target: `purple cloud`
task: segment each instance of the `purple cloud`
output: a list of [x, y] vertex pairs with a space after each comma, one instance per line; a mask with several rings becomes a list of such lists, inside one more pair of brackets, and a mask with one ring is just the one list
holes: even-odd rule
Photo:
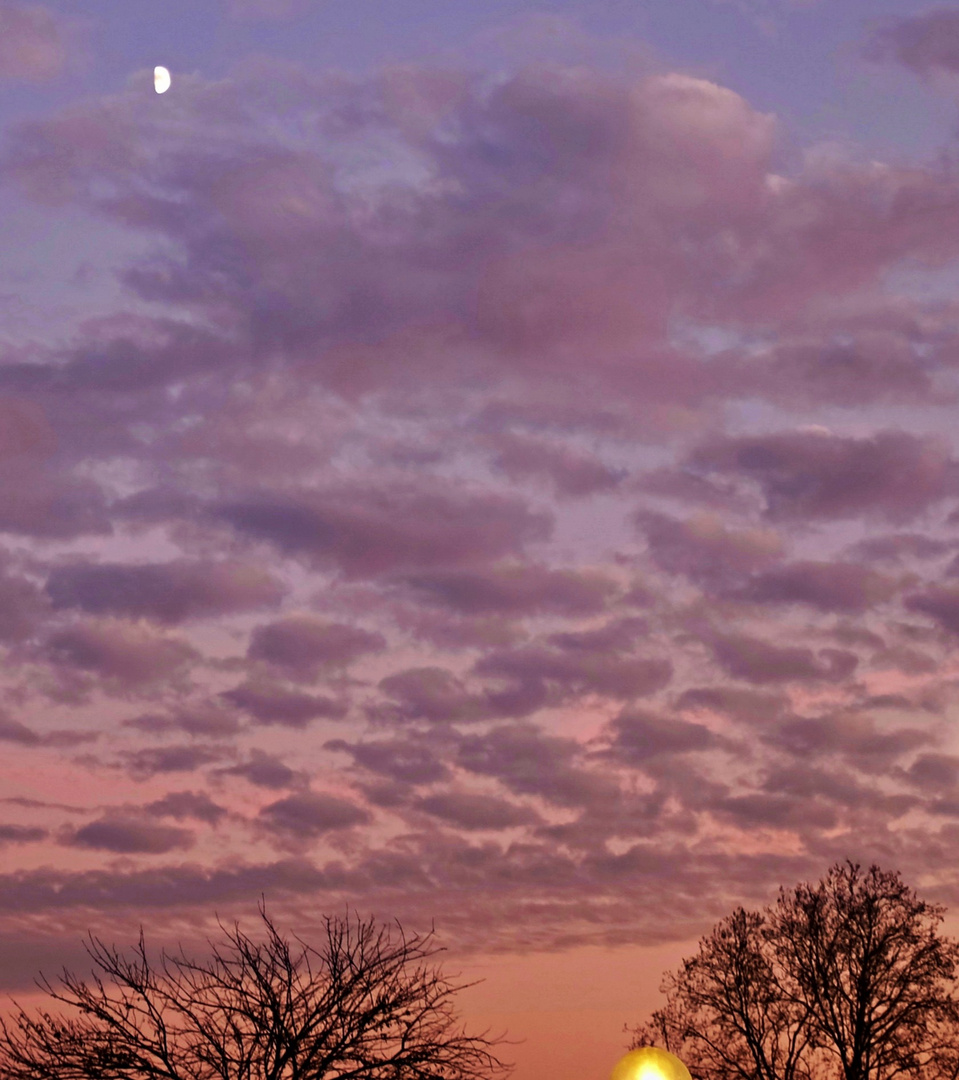
[[607, 730], [610, 746], [603, 753], [608, 759], [625, 763], [640, 764], [653, 757], [705, 750], [721, 744], [721, 740], [703, 725], [675, 717], [667, 717], [644, 711], [629, 708], [622, 711], [609, 723]]
[[741, 477], [758, 485], [765, 499], [767, 516], [777, 521], [878, 516], [893, 521], [907, 521], [948, 496], [959, 492], [955, 464], [944, 441], [897, 431], [881, 431], [870, 437], [857, 438], [815, 433], [795, 432], [737, 438], [721, 437], [699, 446], [690, 457], [690, 465], [705, 472]]
[[764, 640], [747, 636], [717, 636], [710, 641], [714, 655], [724, 670], [734, 677], [758, 684], [797, 681], [801, 682], [816, 681], [839, 682], [849, 677], [858, 665], [858, 657], [849, 651], [826, 648], [816, 653], [810, 648], [776, 645]]
[[42, 742], [41, 737], [36, 731], [18, 721], [12, 720], [6, 717], [0, 716], [0, 740], [27, 746], [33, 746], [38, 745]]
[[447, 792], [423, 797], [412, 803], [415, 808], [460, 828], [471, 830], [498, 830], [531, 823], [538, 820], [538, 815], [527, 808], [511, 803], [507, 800], [493, 796], [464, 792]]
[[904, 603], [907, 609], [930, 616], [946, 630], [952, 633], [959, 633], [959, 587], [932, 585], [923, 591], [906, 597]]
[[178, 709], [171, 714], [146, 713], [123, 721], [123, 726], [149, 734], [162, 734], [181, 731], [193, 736], [203, 736], [213, 738], [234, 735], [240, 730], [240, 722], [234, 711], [225, 709], [217, 703], [207, 703], [202, 707]]
[[593, 614], [602, 611], [608, 598], [614, 589], [614, 582], [600, 574], [550, 569], [544, 565], [497, 566], [484, 571], [435, 571], [409, 576], [404, 580], [425, 599], [440, 604], [465, 615], [500, 614], [516, 616], [549, 613], [572, 616]]
[[158, 775], [186, 772], [194, 772], [206, 765], [220, 759], [223, 755], [223, 751], [216, 747], [196, 745], [149, 747], [125, 754], [123, 759], [130, 775], [137, 780], [146, 780]]
[[205, 618], [278, 605], [285, 591], [278, 581], [260, 567], [236, 562], [194, 562], [179, 560], [166, 564], [74, 564], [54, 568], [47, 581], [46, 590], [55, 608], [78, 608], [95, 615], [112, 615], [136, 618], [145, 617], [171, 624], [194, 618]]
[[486, 734], [465, 736], [460, 742], [456, 756], [457, 764], [472, 773], [496, 778], [512, 792], [522, 795], [537, 795], [555, 804], [563, 806], [587, 805], [594, 800], [612, 797], [615, 789], [610, 779], [598, 773], [588, 771], [581, 763], [581, 748], [575, 740], [548, 735], [529, 723], [496, 727]]
[[232, 767], [220, 770], [220, 775], [239, 776], [256, 786], [276, 790], [292, 786], [298, 775], [277, 757], [258, 749], [252, 749], [248, 760]]
[[404, 784], [426, 784], [446, 779], [449, 775], [449, 770], [426, 742], [398, 739], [387, 740], [376, 740], [352, 744], [342, 740], [332, 740], [324, 744], [327, 749], [344, 751], [350, 754], [356, 764], [368, 770]]
[[147, 814], [162, 817], [170, 817], [176, 820], [193, 819], [216, 825], [228, 812], [221, 806], [217, 804], [204, 792], [184, 791], [174, 791], [146, 805], [143, 809]]
[[191, 847], [194, 842], [194, 835], [189, 830], [132, 819], [104, 817], [78, 829], [65, 834], [61, 842], [69, 846], [94, 849], [121, 854], [148, 854], [159, 855]]
[[682, 693], [676, 703], [679, 710], [711, 710], [751, 725], [764, 725], [787, 711], [789, 703], [788, 698], [779, 693], [762, 692], [729, 686], [691, 688]]
[[899, 563], [907, 559], [926, 559], [935, 558], [954, 549], [951, 543], [915, 533], [900, 533], [869, 537], [855, 544], [846, 553], [869, 561]]
[[8, 844], [23, 844], [34, 843], [44, 840], [48, 835], [48, 830], [44, 828], [35, 826], [26, 826], [10, 824], [0, 824], [0, 846]]
[[331, 623], [303, 615], [296, 615], [256, 627], [253, 631], [247, 653], [249, 659], [264, 661], [286, 672], [291, 677], [311, 681], [317, 679], [321, 670], [343, 668], [366, 654], [384, 651], [387, 642], [383, 635], [344, 624]]
[[[185, 70], [159, 99], [142, 69], [122, 88], [60, 108], [40, 101], [4, 132], [1, 170], [13, 234], [58, 242], [55, 286], [11, 239], [9, 280], [0, 292], [5, 331], [0, 358], [0, 617], [4, 750], [17, 776], [50, 789], [11, 794], [10, 813], [47, 836], [8, 833], [0, 885], [0, 942], [17, 941], [24, 910], [54, 936], [146, 918], [162, 937], [266, 893], [306, 930], [356, 897], [418, 925], [440, 910], [452, 942], [471, 950], [694, 940], [706, 915], [822, 872], [821, 860], [855, 849], [912, 870], [950, 865], [951, 763], [938, 729], [956, 694], [948, 662], [953, 610], [955, 464], [941, 405], [955, 403], [956, 305], [898, 281], [938, 274], [959, 255], [959, 187], [948, 167], [820, 146], [783, 154], [776, 120], [718, 81], [685, 73], [532, 62], [499, 73], [402, 63], [348, 75], [259, 58], [213, 80]], [[139, 803], [108, 811], [62, 803], [64, 777], [81, 793], [139, 782]], [[96, 755], [75, 747], [101, 735]]]
[[746, 586], [737, 592], [737, 597], [761, 604], [805, 604], [825, 612], [861, 613], [892, 596], [897, 588], [896, 582], [857, 563], [801, 561], [767, 571], [752, 578]]
[[895, 759], [928, 743], [931, 739], [927, 733], [908, 729], [885, 731], [878, 729], [872, 718], [852, 712], [839, 712], [817, 716], [791, 716], [781, 718], [760, 736], [765, 742], [782, 749], [804, 761], [826, 753], [839, 755], [862, 768], [879, 772], [887, 772]]
[[954, 755], [935, 753], [920, 754], [907, 770], [910, 781], [918, 787], [925, 789], [929, 787], [946, 790], [947, 793], [953, 791], [959, 783], [959, 759]]
[[0, 640], [7, 642], [17, 642], [29, 638], [40, 624], [45, 611], [39, 590], [29, 580], [9, 574], [3, 574], [0, 578]]
[[388, 706], [375, 708], [371, 716], [384, 721], [410, 721], [421, 720], [441, 724], [486, 720], [490, 714], [489, 706], [482, 696], [468, 693], [462, 680], [445, 668], [430, 666], [399, 671], [381, 680], [378, 688], [393, 701]]
[[173, 676], [197, 659], [198, 653], [183, 640], [157, 634], [135, 625], [112, 620], [98, 622], [92, 621], [80, 623], [50, 635], [47, 644], [48, 654], [54, 663], [63, 664], [110, 679], [127, 686], [148, 683]]
[[288, 796], [267, 805], [260, 810], [259, 818], [269, 830], [300, 838], [314, 838], [331, 831], [345, 829], [370, 821], [369, 813], [352, 802], [329, 795], [310, 792], [303, 792]]
[[504, 434], [494, 440], [494, 466], [512, 480], [521, 481], [526, 479], [550, 481], [559, 495], [570, 497], [583, 497], [615, 488], [627, 475], [625, 470], [611, 468], [597, 458], [574, 452], [561, 445], [552, 445], [544, 441]]
[[273, 500], [264, 498], [224, 505], [218, 513], [242, 535], [271, 542], [286, 554], [304, 557], [316, 563], [338, 565], [351, 577], [373, 576], [391, 571], [435, 566], [468, 564], [519, 552], [529, 542], [549, 537], [549, 518], [544, 513], [532, 511], [518, 499], [494, 495], [462, 497], [396, 489], [367, 492], [358, 491], [325, 500]]
[[937, 8], [917, 15], [891, 20], [874, 33], [865, 50], [867, 57], [878, 60], [893, 59], [923, 77], [938, 71], [951, 72], [959, 71], [959, 12], [951, 8]]
[[343, 703], [326, 697], [288, 690], [280, 685], [248, 682], [221, 694], [221, 698], [253, 716], [256, 721], [263, 725], [278, 725], [293, 728], [302, 728], [318, 717], [340, 719], [347, 713], [347, 706]]
[[633, 519], [644, 532], [653, 561], [667, 572], [682, 574], [700, 583], [716, 586], [774, 562], [782, 555], [782, 539], [770, 530], [751, 529], [731, 530], [715, 515], [702, 515], [683, 522], [649, 511], [638, 511]]
[[601, 649], [586, 653], [574, 643], [567, 643], [567, 649], [547, 650], [535, 646], [491, 652], [479, 659], [473, 669], [476, 674], [508, 681], [513, 684], [513, 689], [486, 692], [491, 706], [502, 714], [524, 715], [522, 709], [534, 710], [554, 698], [557, 702], [574, 695], [592, 693], [625, 699], [650, 695], [664, 688], [671, 680], [674, 665], [667, 659], [638, 657], [610, 654]]

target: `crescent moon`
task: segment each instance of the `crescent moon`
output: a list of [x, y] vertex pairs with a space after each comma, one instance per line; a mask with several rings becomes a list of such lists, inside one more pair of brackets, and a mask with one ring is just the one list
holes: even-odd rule
[[156, 93], [161, 94], [167, 91], [171, 84], [171, 78], [169, 70], [165, 67], [157, 65], [154, 69], [154, 86]]

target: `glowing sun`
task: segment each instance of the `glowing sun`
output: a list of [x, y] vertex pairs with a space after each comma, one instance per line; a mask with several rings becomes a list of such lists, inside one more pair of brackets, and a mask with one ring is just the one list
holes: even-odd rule
[[620, 1059], [613, 1069], [610, 1080], [692, 1080], [689, 1071], [679, 1058], [665, 1050], [655, 1047], [643, 1047], [629, 1052]]

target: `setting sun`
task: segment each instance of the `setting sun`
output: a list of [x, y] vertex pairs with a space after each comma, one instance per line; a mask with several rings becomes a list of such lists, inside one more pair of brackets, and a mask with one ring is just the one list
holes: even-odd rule
[[656, 1047], [647, 1046], [629, 1051], [617, 1063], [611, 1073], [610, 1080], [692, 1080], [689, 1071], [679, 1058], [666, 1050]]

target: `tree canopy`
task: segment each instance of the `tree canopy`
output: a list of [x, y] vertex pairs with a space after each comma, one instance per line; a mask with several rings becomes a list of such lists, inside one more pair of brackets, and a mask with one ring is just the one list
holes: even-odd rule
[[55, 984], [43, 978], [38, 981], [61, 1011], [17, 1009], [12, 1018], [0, 1022], [0, 1079], [5, 1080], [355, 1080], [472, 1080], [501, 1076], [510, 1070], [493, 1053], [498, 1042], [462, 1031], [453, 1008], [453, 995], [466, 986], [450, 984], [431, 960], [440, 950], [430, 934], [407, 936], [402, 929], [353, 918], [325, 918], [325, 939], [319, 948], [283, 936], [261, 906], [261, 936], [253, 939], [238, 927], [220, 927], [223, 937], [205, 960], [162, 953], [157, 964], [150, 961], [142, 929], [137, 947], [126, 953], [91, 936], [86, 947], [95, 969], [88, 980], [66, 970]]
[[667, 1003], [633, 1031], [632, 1046], [658, 1044], [682, 1057], [696, 1080], [802, 1080], [838, 1074], [842, 1080], [892, 1080], [901, 1074], [922, 1075], [925, 1080], [955, 1080], [959, 1075], [959, 1002], [954, 994], [959, 945], [939, 934], [944, 908], [919, 900], [896, 873], [884, 872], [875, 864], [865, 873], [850, 860], [833, 866], [817, 885], [799, 884], [791, 891], [781, 888], [776, 904], [754, 913], [738, 908], [700, 941], [698, 953], [662, 981]]

